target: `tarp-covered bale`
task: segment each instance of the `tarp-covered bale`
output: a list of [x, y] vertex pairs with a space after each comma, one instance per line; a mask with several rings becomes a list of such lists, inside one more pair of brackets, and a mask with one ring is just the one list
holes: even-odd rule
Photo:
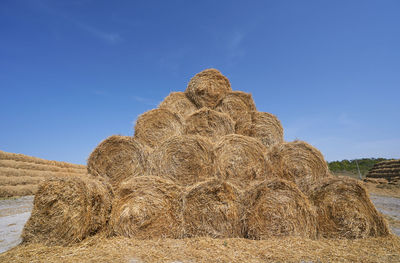
[[149, 159], [149, 169], [150, 174], [167, 178], [172, 180], [181, 185], [186, 186], [215, 176], [213, 161], [214, 157], [212, 149], [213, 147], [212, 143], [207, 139], [200, 136], [190, 135], [184, 135], [180, 136], [175, 136], [166, 141], [156, 148]]
[[362, 183], [354, 179], [342, 177], [332, 177], [326, 178], [313, 188], [310, 192], [310, 199], [317, 208], [317, 220], [319, 233], [326, 238], [345, 238], [349, 239], [360, 238], [384, 236], [390, 235], [387, 223], [380, 213], [376, 209], [369, 198], [368, 194]]
[[125, 136], [113, 135], [101, 142], [94, 150], [89, 157], [87, 163], [87, 167], [88, 173], [97, 176], [109, 178], [111, 184], [116, 188], [120, 182], [130, 177], [141, 175], [143, 174], [146, 166], [148, 152], [148, 148], [144, 146], [134, 138], [129, 136]]
[[256, 107], [251, 94], [240, 91], [232, 91], [227, 94], [216, 107], [216, 110], [222, 112], [227, 113], [235, 122], [239, 119], [244, 117], [249, 116], [249, 112], [256, 111]]
[[148, 176], [143, 176], [130, 179], [122, 183], [116, 195], [113, 205], [109, 227], [109, 235], [123, 236], [138, 239], [167, 238], [181, 238], [183, 234], [182, 227], [182, 192], [181, 188], [171, 181], [160, 177]]
[[46, 245], [67, 245], [78, 242], [103, 230], [106, 226], [108, 222], [111, 210], [113, 195], [110, 185], [102, 178], [97, 179], [88, 175], [76, 176], [57, 177], [48, 179], [40, 184], [34, 199], [34, 204], [31, 216], [24, 227], [22, 234], [22, 239], [24, 243], [42, 243]]
[[143, 144], [152, 148], [153, 148], [169, 138], [169, 137], [182, 134], [182, 121], [180, 117], [176, 114], [166, 109], [154, 109], [144, 113], [138, 117], [135, 126], [135, 130], [134, 137]]
[[183, 217], [185, 237], [195, 237], [208, 236], [214, 238], [224, 238], [243, 237], [242, 232], [242, 227], [240, 219], [241, 213], [240, 192], [235, 186], [227, 182], [222, 181], [215, 179], [199, 183], [189, 188], [183, 198]]
[[207, 69], [197, 74], [191, 79], [185, 92], [190, 99], [200, 108], [203, 107], [207, 107], [213, 109], [226, 95], [231, 90], [231, 86], [229, 80], [219, 71], [215, 69]]
[[185, 119], [186, 117], [192, 113], [197, 110], [197, 108], [195, 104], [188, 98], [184, 92], [172, 92], [160, 103], [159, 108], [161, 109], [165, 109], [169, 110], [174, 113], [175, 113], [181, 117], [181, 119]]

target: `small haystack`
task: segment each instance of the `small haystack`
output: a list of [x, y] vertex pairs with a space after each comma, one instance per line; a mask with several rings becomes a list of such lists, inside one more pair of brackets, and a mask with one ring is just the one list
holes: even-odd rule
[[213, 145], [209, 140], [200, 136], [190, 135], [184, 135], [180, 136], [175, 136], [166, 141], [156, 148], [149, 159], [149, 172], [153, 175], [167, 178], [172, 180], [181, 185], [185, 186], [193, 184], [215, 176], [213, 162], [214, 157], [212, 150]]
[[192, 135], [200, 135], [208, 138], [213, 142], [218, 141], [220, 137], [228, 134], [232, 134], [235, 132], [234, 123], [233, 121], [227, 114], [215, 111], [208, 108], [203, 108], [186, 117], [184, 130], [185, 134]]
[[88, 173], [97, 176], [105, 177], [109, 179], [111, 184], [115, 187], [122, 181], [130, 177], [142, 175], [146, 166], [148, 151], [142, 144], [132, 137], [126, 136], [113, 135], [101, 142], [94, 150], [89, 157], [87, 163], [87, 167]]
[[130, 237], [137, 239], [168, 238], [178, 238], [182, 237], [181, 221], [182, 207], [181, 197], [182, 193], [181, 188], [171, 181], [163, 178], [150, 176], [141, 176], [132, 178], [122, 183], [116, 195], [113, 205], [109, 226], [111, 235]]
[[267, 239], [272, 237], [293, 236], [312, 238], [316, 238], [316, 216], [315, 211], [305, 195], [298, 189], [296, 185], [288, 181], [280, 179], [275, 179], [262, 182], [246, 192], [243, 199], [243, 205], [245, 209], [244, 220], [245, 231], [249, 239]]
[[243, 237], [241, 230], [242, 230], [240, 219], [241, 215], [240, 194], [239, 190], [232, 184], [215, 179], [212, 179], [195, 185], [187, 189], [183, 199], [183, 217], [185, 237], [194, 237], [209, 236], [215, 238], [222, 238]]
[[82, 241], [84, 239], [95, 234], [105, 228], [110, 216], [113, 194], [111, 190], [111, 186], [107, 183], [103, 179], [99, 180], [88, 175], [76, 176], [71, 176], [65, 177], [59, 177], [46, 180], [40, 184], [34, 199], [34, 205], [31, 216], [24, 227], [22, 235], [22, 239], [24, 243], [42, 243], [48, 245], [66, 245]]
[[207, 107], [213, 109], [225, 96], [231, 89], [230, 83], [228, 79], [219, 71], [215, 69], [207, 69], [197, 74], [191, 79], [185, 92], [190, 99], [196, 104], [198, 108]]
[[246, 115], [242, 115], [242, 117], [237, 120], [235, 129], [237, 134], [245, 135], [259, 139], [266, 147], [269, 147], [283, 142], [283, 129], [280, 122], [275, 115], [269, 113], [263, 112], [254, 111]]
[[327, 163], [320, 151], [304, 141], [295, 141], [281, 144], [278, 144], [271, 148], [267, 155], [273, 166], [279, 171], [278, 173], [285, 179], [295, 182], [300, 189], [305, 193], [319, 181], [324, 178], [329, 176]]
[[241, 118], [245, 118], [246, 116], [250, 116], [248, 112], [256, 111], [256, 107], [251, 94], [240, 91], [232, 91], [227, 94], [216, 107], [216, 110], [227, 114], [235, 121]]
[[170, 137], [174, 135], [178, 135], [182, 134], [182, 121], [179, 116], [166, 109], [155, 109], [148, 111], [138, 117], [135, 126], [135, 130], [134, 137], [143, 144], [152, 148], [158, 145]]
[[172, 92], [160, 103], [159, 108], [162, 109], [167, 109], [181, 117], [182, 121], [183, 120], [189, 115], [197, 110], [197, 108], [193, 102], [191, 102], [184, 92]]
[[273, 177], [272, 168], [266, 161], [265, 156], [265, 146], [255, 138], [234, 134], [224, 136], [214, 147], [215, 157], [215, 164], [218, 176], [233, 182], [237, 185], [240, 185], [243, 189], [254, 183]]
[[345, 238], [350, 239], [371, 237], [386, 236], [390, 233], [387, 224], [383, 217], [379, 214], [369, 198], [366, 190], [360, 182], [351, 178], [339, 177], [326, 178], [322, 181], [310, 191], [310, 199], [317, 208], [317, 220], [319, 233], [324, 237], [329, 238]]

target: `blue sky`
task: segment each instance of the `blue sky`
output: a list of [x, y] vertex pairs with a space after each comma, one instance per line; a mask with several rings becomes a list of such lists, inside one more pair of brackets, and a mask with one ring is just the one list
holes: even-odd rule
[[41, 0], [1, 0], [0, 5], [0, 124], [0, 149], [55, 160], [84, 164], [89, 154], [101, 140], [113, 134], [132, 135], [134, 122], [138, 115], [157, 106], [160, 101], [172, 91], [184, 91], [191, 77], [202, 69], [213, 67], [218, 69], [230, 79], [233, 89], [252, 93], [258, 110], [273, 113], [280, 119], [285, 130], [285, 139], [289, 141], [296, 139], [304, 140], [319, 148], [328, 161], [369, 157], [400, 158], [400, 1], [277, 1], [109, 1], [73, 0], [63, 1]]

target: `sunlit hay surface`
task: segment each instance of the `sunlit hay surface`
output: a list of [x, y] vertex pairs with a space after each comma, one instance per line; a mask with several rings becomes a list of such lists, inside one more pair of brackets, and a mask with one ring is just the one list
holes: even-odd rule
[[197, 110], [197, 108], [195, 104], [188, 98], [184, 92], [172, 92], [160, 103], [159, 108], [162, 109], [166, 109], [180, 116], [183, 121], [188, 115], [189, 115]]
[[249, 112], [256, 111], [256, 107], [251, 94], [240, 91], [232, 91], [227, 94], [220, 102], [217, 106], [215, 110], [228, 114], [235, 122], [239, 119], [245, 117], [243, 118], [250, 116]]

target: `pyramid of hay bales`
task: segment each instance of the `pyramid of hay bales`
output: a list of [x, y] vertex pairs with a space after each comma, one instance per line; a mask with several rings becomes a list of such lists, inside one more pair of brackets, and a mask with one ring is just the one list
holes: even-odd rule
[[399, 184], [400, 182], [400, 159], [396, 159], [398, 160], [392, 160], [384, 161], [377, 163], [369, 170], [367, 175], [366, 176], [367, 178], [382, 179], [380, 178], [385, 179], [391, 184]]
[[322, 237], [331, 238], [362, 238], [372, 236], [387, 236], [389, 232], [386, 222], [373, 206], [363, 185], [359, 181], [331, 176], [321, 151], [303, 141], [285, 142], [283, 138], [283, 128], [277, 117], [270, 113], [257, 111], [252, 95], [241, 91], [233, 91], [228, 79], [215, 69], [207, 69], [195, 75], [190, 81], [185, 92], [173, 92], [162, 101], [157, 109], [153, 109], [139, 116], [134, 127], [134, 136], [124, 136], [112, 135], [100, 143], [89, 156], [87, 166], [89, 175], [85, 178], [59, 178], [44, 182], [35, 197], [33, 214], [25, 226], [23, 237], [24, 242], [44, 242], [54, 244], [66, 244], [80, 241], [87, 237], [100, 233], [110, 236], [124, 236], [138, 239], [195, 237], [267, 239], [273, 237], [295, 236], [314, 239]]

